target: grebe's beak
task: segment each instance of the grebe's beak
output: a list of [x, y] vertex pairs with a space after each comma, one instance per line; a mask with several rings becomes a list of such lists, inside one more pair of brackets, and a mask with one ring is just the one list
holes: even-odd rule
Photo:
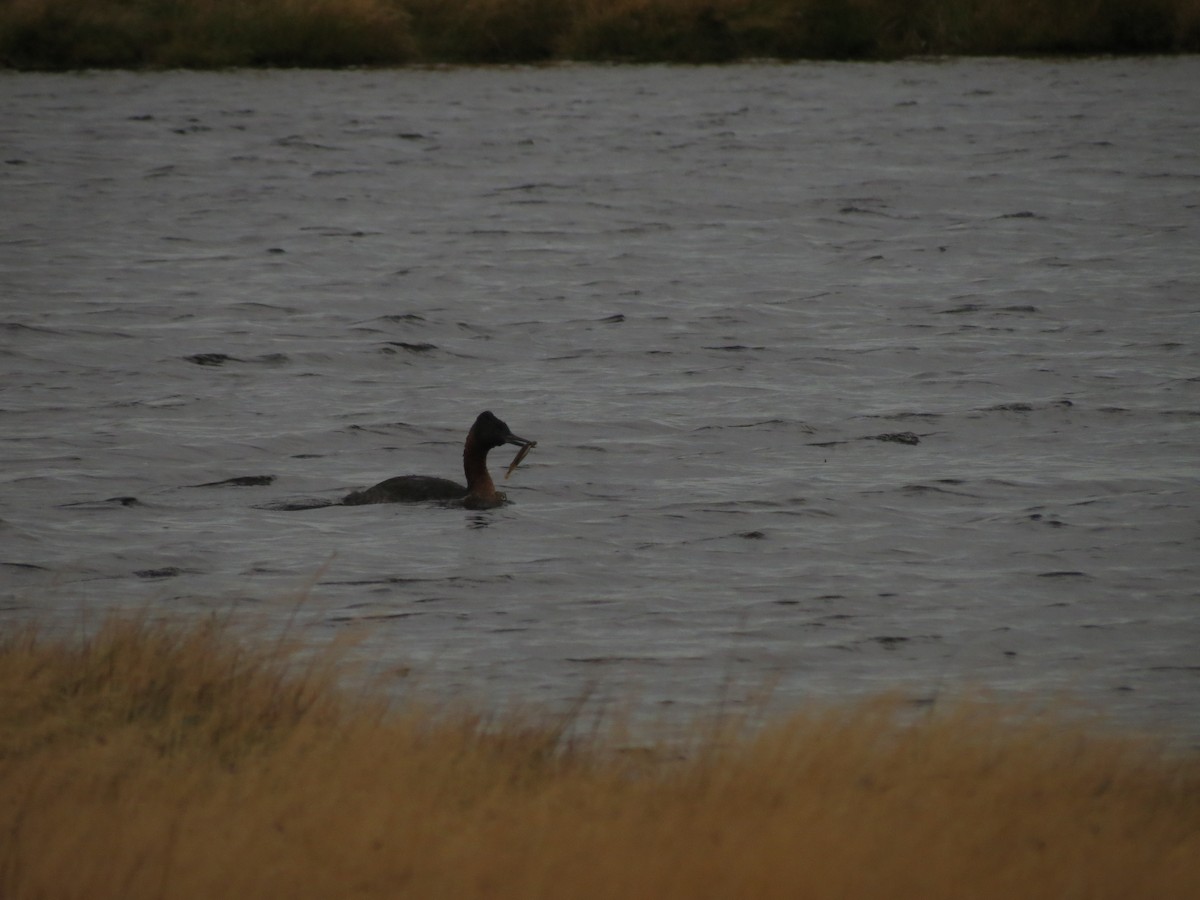
[[503, 443], [511, 444], [523, 447], [535, 447], [538, 442], [517, 436], [509, 432], [505, 438]]

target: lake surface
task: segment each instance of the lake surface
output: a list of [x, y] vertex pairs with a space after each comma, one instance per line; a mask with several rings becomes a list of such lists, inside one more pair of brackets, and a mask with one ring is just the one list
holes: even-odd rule
[[[598, 702], [635, 699], [656, 716], [713, 708], [769, 686], [780, 705], [899, 689], [923, 700], [977, 687], [1048, 700], [1068, 696], [1127, 723], [1200, 736], [1200, 58], [1026, 61], [304, 72], [0, 74], [0, 422], [0, 620], [75, 629], [114, 608], [192, 615], [231, 611], [318, 639], [363, 623], [359, 652], [381, 671], [412, 672], [428, 685], [498, 703], [565, 704], [591, 687]], [[306, 497], [330, 501], [395, 474], [461, 475], [462, 437], [483, 408], [540, 444], [504, 486], [513, 502], [493, 512], [397, 505], [271, 509]], [[513, 447], [491, 461], [498, 484]]]

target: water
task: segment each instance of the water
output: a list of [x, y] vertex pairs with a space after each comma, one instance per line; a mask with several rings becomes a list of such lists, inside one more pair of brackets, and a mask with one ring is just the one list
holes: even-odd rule
[[[234, 609], [273, 629], [289, 621], [315, 638], [364, 622], [361, 652], [383, 670], [417, 671], [428, 684], [497, 702], [565, 703], [592, 685], [601, 700], [636, 697], [652, 711], [696, 710], [770, 682], [780, 704], [898, 688], [926, 698], [973, 685], [1043, 699], [1068, 694], [1121, 721], [1200, 737], [1200, 492], [1197, 481], [1200, 152], [1200, 58], [1179, 59], [654, 67], [0, 76], [0, 224], [3, 505], [0, 509], [0, 617], [72, 628], [114, 607], [189, 615]], [[515, 502], [489, 513], [389, 505], [288, 511], [262, 507], [299, 498], [329, 499], [404, 472], [458, 476], [462, 436], [485, 407], [540, 444], [504, 488]], [[211, 483], [267, 475], [267, 485]]]

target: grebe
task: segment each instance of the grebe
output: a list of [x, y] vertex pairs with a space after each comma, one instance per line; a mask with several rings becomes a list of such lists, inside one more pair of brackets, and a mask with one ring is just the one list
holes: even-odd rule
[[455, 501], [468, 508], [481, 509], [498, 506], [506, 501], [506, 495], [496, 489], [487, 468], [486, 457], [491, 449], [507, 444], [529, 447], [537, 443], [514, 435], [506, 424], [488, 410], [478, 416], [467, 435], [463, 451], [463, 464], [467, 482], [466, 486], [445, 478], [411, 475], [390, 478], [367, 489], [350, 493], [342, 501], [343, 505], [402, 502]]

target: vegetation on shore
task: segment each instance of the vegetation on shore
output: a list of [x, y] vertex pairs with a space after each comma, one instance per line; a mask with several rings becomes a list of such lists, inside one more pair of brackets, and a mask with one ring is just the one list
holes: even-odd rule
[[143, 68], [257, 66], [327, 67], [421, 63], [530, 63], [559, 60], [714, 62], [751, 58], [887, 59], [913, 55], [1159, 53], [1200, 51], [1200, 0], [1057, 0], [1051, 4], [1025, 0], [0, 0], [0, 65], [21, 69], [61, 70], [94, 67]]
[[633, 741], [614, 724], [581, 737], [571, 721], [511, 713], [487, 716], [410, 701], [388, 703], [382, 690], [351, 689], [335, 658], [246, 643], [227, 627], [209, 622], [182, 627], [125, 620], [75, 640], [52, 639], [30, 628], [0, 641], [0, 897], [274, 897], [756, 897], [1193, 898], [1200, 892], [1200, 758], [1172, 756], [1148, 741], [1099, 735], [1072, 724], [969, 702], [914, 713], [897, 700], [877, 699], [845, 709], [804, 711], [750, 727], [730, 717], [695, 728], [690, 738]]

